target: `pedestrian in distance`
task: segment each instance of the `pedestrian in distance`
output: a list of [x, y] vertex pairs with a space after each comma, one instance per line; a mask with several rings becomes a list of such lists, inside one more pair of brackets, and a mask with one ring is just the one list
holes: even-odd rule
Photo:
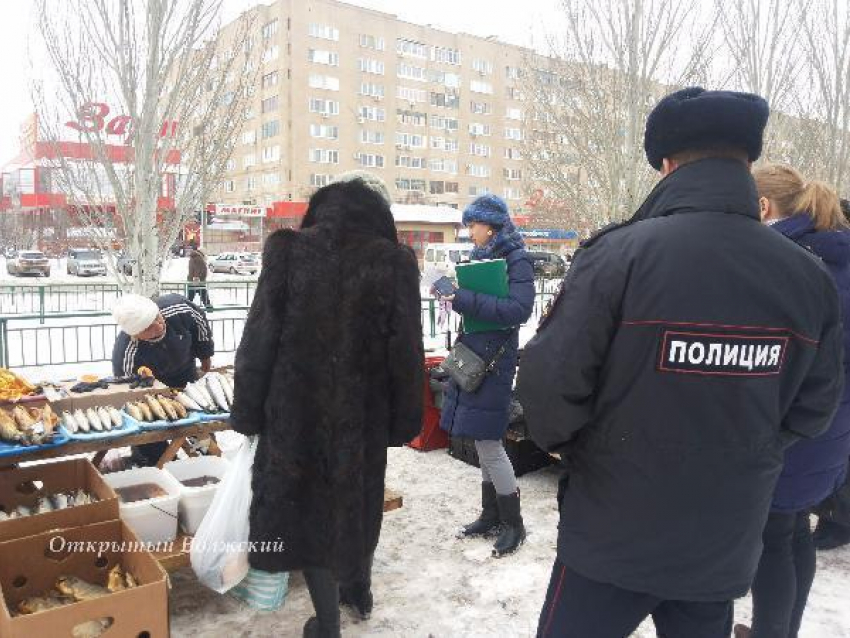
[[[816, 568], [816, 558], [810, 523], [810, 510], [844, 486], [850, 454], [850, 388], [845, 387], [840, 406], [829, 428], [817, 437], [796, 442], [786, 450], [784, 467], [778, 481], [762, 539], [764, 545], [752, 589], [753, 608], [751, 629], [743, 625], [735, 626], [735, 638], [797, 638]], [[836, 282], [844, 318], [850, 316], [850, 230], [843, 216], [837, 195], [829, 186], [816, 181], [806, 182], [803, 176], [791, 166], [769, 164], [757, 167], [753, 173], [758, 192], [762, 220], [774, 230], [820, 257]], [[845, 323], [843, 337], [844, 371], [846, 376], [850, 362], [850, 324]]]
[[211, 305], [206, 284], [208, 273], [208, 267], [205, 255], [199, 249], [196, 244], [192, 243], [189, 247], [188, 280], [191, 282], [188, 287], [188, 297], [189, 301], [194, 301], [196, 295], [200, 297], [200, 301], [205, 307], [209, 309]]
[[761, 555], [761, 538], [787, 446], [802, 437], [813, 438], [829, 427], [842, 391], [842, 334], [837, 291], [831, 275], [816, 256], [760, 223], [759, 200], [749, 166], [760, 156], [769, 105], [757, 95], [692, 88], [671, 93], [658, 103], [648, 117], [645, 134], [646, 158], [663, 177], [627, 222], [609, 226], [584, 243], [576, 253], [559, 297], [522, 354], [517, 386], [531, 436], [543, 449], [560, 455], [566, 468], [559, 485], [560, 520], [556, 558], [538, 626], [538, 636], [566, 638], [620, 638], [631, 634], [648, 615], [664, 638], [728, 638], [733, 628], [733, 600], [747, 594]]
[[452, 309], [462, 315], [505, 326], [501, 329], [471, 334], [462, 333], [457, 339], [493, 367], [475, 392], [464, 391], [451, 379], [442, 406], [441, 427], [452, 436], [474, 438], [482, 473], [481, 496], [482, 509], [478, 519], [462, 528], [461, 537], [497, 536], [492, 553], [498, 557], [514, 552], [525, 540], [526, 532], [521, 514], [520, 493], [513, 467], [502, 442], [509, 424], [509, 410], [518, 356], [519, 327], [531, 316], [535, 293], [533, 267], [522, 238], [511, 222], [506, 202], [495, 195], [485, 195], [474, 200], [464, 211], [462, 221], [468, 229], [475, 246], [471, 252], [471, 260], [505, 259], [507, 264], [508, 296], [503, 298], [462, 289], [444, 297], [452, 303]]
[[340, 637], [340, 602], [354, 606], [363, 618], [372, 611], [371, 563], [379, 538], [383, 514], [387, 446], [401, 446], [420, 432], [424, 407], [424, 360], [418, 266], [413, 251], [398, 242], [386, 186], [375, 176], [356, 173], [318, 190], [311, 198], [300, 231], [286, 229], [275, 232], [265, 242], [262, 273], [235, 359], [235, 393], [231, 419], [234, 430], [259, 437], [253, 468], [250, 541], [282, 544], [282, 551], [250, 554], [251, 569], [270, 574], [303, 570], [316, 613], [305, 625], [304, 637]]

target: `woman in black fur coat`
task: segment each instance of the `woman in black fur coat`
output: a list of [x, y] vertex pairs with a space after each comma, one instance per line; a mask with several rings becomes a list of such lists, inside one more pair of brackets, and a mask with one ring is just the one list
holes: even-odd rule
[[323, 187], [312, 196], [300, 232], [282, 229], [269, 237], [265, 245], [262, 272], [235, 361], [236, 390], [232, 416], [232, 428], [244, 434], [260, 434], [253, 470], [250, 541], [281, 544], [283, 551], [251, 553], [251, 568], [272, 572], [303, 570], [317, 614], [305, 627], [305, 636], [339, 636], [339, 595], [367, 615], [371, 608], [370, 573], [372, 555], [378, 542], [382, 520], [387, 447], [403, 445], [418, 434], [422, 422], [424, 361], [418, 267], [413, 252], [398, 243], [385, 185], [367, 175]]

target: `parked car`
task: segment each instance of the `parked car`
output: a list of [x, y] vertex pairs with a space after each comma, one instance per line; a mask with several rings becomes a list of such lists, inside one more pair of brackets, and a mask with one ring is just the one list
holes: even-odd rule
[[19, 276], [25, 274], [40, 274], [48, 278], [51, 270], [50, 264], [44, 253], [39, 251], [25, 250], [19, 250], [6, 260], [6, 266], [8, 274]]
[[567, 267], [562, 257], [556, 254], [547, 252], [528, 252], [532, 261], [535, 277], [563, 277], [566, 273]]
[[208, 262], [210, 272], [224, 272], [232, 274], [255, 274], [259, 269], [259, 262], [251, 253], [222, 253], [217, 256]]
[[134, 266], [136, 262], [136, 260], [129, 257], [128, 253], [122, 252], [118, 256], [116, 262], [116, 270], [120, 273], [130, 276], [133, 275]]
[[69, 275], [73, 274], [79, 276], [106, 275], [106, 265], [103, 255], [99, 250], [93, 249], [70, 249], [68, 253], [66, 269]]
[[427, 245], [424, 257], [423, 264], [424, 271], [436, 272], [449, 277], [454, 277], [456, 264], [469, 261], [472, 248], [474, 247], [472, 243], [432, 243]]

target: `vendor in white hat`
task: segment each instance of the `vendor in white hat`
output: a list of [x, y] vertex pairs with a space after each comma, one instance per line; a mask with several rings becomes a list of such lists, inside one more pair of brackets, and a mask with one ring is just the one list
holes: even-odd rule
[[[113, 310], [113, 315], [121, 331], [117, 336], [113, 352], [113, 372], [115, 376], [130, 376], [138, 374], [139, 368], [144, 366], [152, 371], [157, 380], [171, 387], [181, 387], [197, 379], [197, 359], [203, 372], [210, 370], [214, 347], [210, 326], [204, 311], [178, 294], [163, 295], [155, 300], [134, 294], [126, 294], [118, 300]], [[137, 457], [140, 452], [144, 458], [135, 460], [154, 465], [166, 448], [166, 442], [140, 446], [134, 453]]]

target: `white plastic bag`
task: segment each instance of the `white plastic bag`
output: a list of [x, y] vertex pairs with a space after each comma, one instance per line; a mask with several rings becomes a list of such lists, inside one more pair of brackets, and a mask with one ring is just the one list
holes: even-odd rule
[[249, 515], [252, 498], [251, 482], [253, 462], [258, 440], [257, 435], [245, 438], [233, 461], [229, 470], [220, 484], [207, 513], [201, 523], [193, 540], [190, 557], [192, 567], [199, 581], [206, 586], [220, 593], [224, 593], [241, 582], [248, 572]]

